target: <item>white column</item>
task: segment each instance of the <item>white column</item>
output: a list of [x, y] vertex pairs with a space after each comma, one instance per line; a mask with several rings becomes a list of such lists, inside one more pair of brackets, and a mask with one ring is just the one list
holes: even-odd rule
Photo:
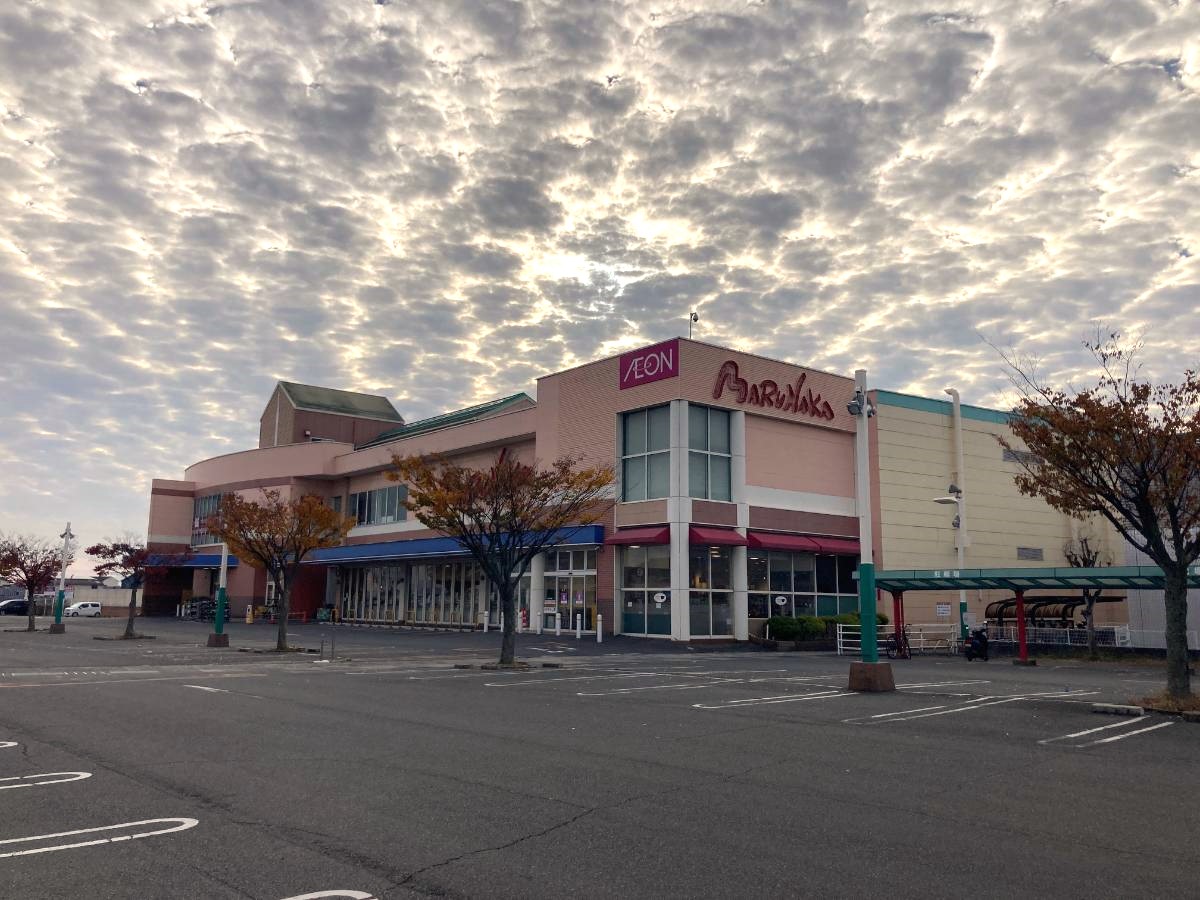
[[688, 494], [688, 403], [682, 400], [671, 401], [670, 454], [670, 495], [668, 499], [668, 518], [671, 528], [671, 584], [672, 640], [686, 640], [690, 639], [688, 532], [691, 521], [691, 500]]
[[[746, 499], [746, 453], [745, 438], [746, 412], [738, 410], [730, 413], [731, 487], [731, 498], [736, 505], [738, 532], [744, 536], [749, 526], [749, 505]], [[748, 640], [748, 574], [747, 547], [734, 547], [732, 557], [733, 598], [732, 609], [734, 638], [738, 640]]]
[[546, 557], [545, 553], [538, 553], [532, 558], [530, 566], [530, 624], [533, 631], [539, 635], [542, 631], [545, 591], [545, 571]]

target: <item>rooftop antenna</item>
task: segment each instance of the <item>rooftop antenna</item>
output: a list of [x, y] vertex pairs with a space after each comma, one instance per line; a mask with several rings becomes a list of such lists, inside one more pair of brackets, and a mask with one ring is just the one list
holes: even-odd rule
[[693, 324], [699, 322], [699, 317], [697, 311], [691, 311], [688, 318], [688, 338], [692, 339], [692, 330]]

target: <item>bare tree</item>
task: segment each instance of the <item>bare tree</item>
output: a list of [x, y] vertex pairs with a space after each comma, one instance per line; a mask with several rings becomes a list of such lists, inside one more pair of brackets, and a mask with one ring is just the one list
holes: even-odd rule
[[[1092, 568], [1111, 565], [1111, 559], [1102, 550], [1095, 546], [1092, 538], [1087, 535], [1081, 535], [1077, 539], [1069, 541], [1063, 547], [1064, 556], [1072, 567], [1081, 568]], [[1103, 592], [1101, 588], [1085, 588], [1081, 590], [1084, 603], [1084, 618], [1089, 659], [1097, 659], [1094, 619], [1094, 607]]]

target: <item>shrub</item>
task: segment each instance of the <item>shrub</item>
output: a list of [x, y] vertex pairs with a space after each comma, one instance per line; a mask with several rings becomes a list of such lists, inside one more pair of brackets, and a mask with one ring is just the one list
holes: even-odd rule
[[823, 639], [826, 635], [826, 623], [819, 618], [814, 616], [800, 616], [795, 620], [798, 624], [798, 634], [795, 640], [816, 640]]
[[766, 624], [769, 637], [774, 640], [796, 640], [800, 627], [797, 619], [790, 617], [777, 616], [769, 618]]

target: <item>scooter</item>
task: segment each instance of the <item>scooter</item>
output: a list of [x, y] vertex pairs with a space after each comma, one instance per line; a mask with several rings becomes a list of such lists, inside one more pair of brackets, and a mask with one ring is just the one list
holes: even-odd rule
[[977, 657], [985, 661], [989, 660], [988, 651], [988, 640], [986, 631], [981, 629], [970, 632], [964, 644], [964, 652], [967, 660], [972, 661]]

